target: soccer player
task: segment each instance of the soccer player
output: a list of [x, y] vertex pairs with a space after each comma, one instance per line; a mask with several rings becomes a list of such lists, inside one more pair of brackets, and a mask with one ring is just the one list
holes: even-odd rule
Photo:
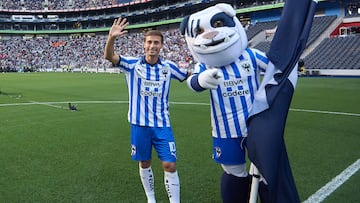
[[163, 46], [163, 36], [161, 32], [156, 30], [150, 30], [145, 34], [144, 45], [145, 56], [139, 57], [128, 57], [123, 55], [119, 55], [114, 52], [114, 43], [116, 38], [123, 36], [128, 32], [125, 29], [128, 24], [127, 19], [120, 18], [115, 20], [109, 32], [105, 48], [104, 57], [118, 67], [125, 73], [128, 90], [129, 98], [128, 120], [131, 126], [131, 154], [133, 160], [139, 161], [139, 170], [141, 181], [147, 197], [148, 203], [155, 203], [154, 182], [154, 177], [151, 165], [152, 146], [156, 150], [164, 171], [164, 182], [170, 203], [176, 203], [180, 202], [180, 185], [179, 178], [176, 167], [176, 149], [174, 137], [170, 123], [169, 108], [169, 98], [170, 82], [172, 78], [182, 82], [186, 80], [188, 74], [186, 70], [180, 70], [174, 62], [159, 57], [159, 53]]

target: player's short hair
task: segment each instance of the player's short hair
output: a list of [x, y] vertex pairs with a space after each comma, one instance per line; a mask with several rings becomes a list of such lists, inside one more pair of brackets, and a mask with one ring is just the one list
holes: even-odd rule
[[163, 45], [163, 39], [164, 41], [163, 36], [163, 34], [158, 30], [150, 30], [146, 32], [144, 40], [145, 41], [147, 36], [158, 36], [161, 38], [161, 42]]

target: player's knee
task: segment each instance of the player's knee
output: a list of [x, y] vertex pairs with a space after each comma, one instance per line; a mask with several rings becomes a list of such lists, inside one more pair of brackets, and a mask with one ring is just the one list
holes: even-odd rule
[[176, 163], [174, 162], [162, 162], [162, 166], [164, 170], [164, 171], [169, 172], [175, 172], [176, 170]]
[[149, 168], [151, 165], [151, 160], [146, 160], [148, 161], [141, 161], [139, 162], [139, 166], [142, 168]]
[[225, 172], [232, 175], [239, 177], [246, 177], [248, 176], [248, 172], [246, 170], [246, 164], [244, 163], [245, 164], [233, 165], [227, 165], [221, 164], [222, 167]]

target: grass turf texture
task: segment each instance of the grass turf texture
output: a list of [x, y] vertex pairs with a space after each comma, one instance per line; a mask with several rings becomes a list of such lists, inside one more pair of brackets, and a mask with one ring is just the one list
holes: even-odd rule
[[[147, 202], [139, 179], [137, 163], [131, 160], [129, 141], [129, 126], [127, 120], [127, 91], [123, 75], [115, 74], [44, 73], [14, 74], [0, 74], [0, 202]], [[360, 114], [359, 98], [360, 78], [299, 78], [291, 107], [288, 118], [285, 135], [288, 152], [301, 199], [305, 200], [360, 157], [359, 145], [360, 141], [360, 116], [355, 116], [296, 111], [300, 109]], [[211, 160], [211, 129], [210, 125], [209, 96], [207, 92], [197, 94], [190, 91], [185, 84], [174, 81], [171, 86], [170, 109], [173, 128], [177, 144], [178, 156], [178, 168], [181, 185], [181, 201], [187, 203], [196, 203], [221, 202], [219, 191], [219, 178], [223, 170]], [[360, 191], [358, 184], [360, 177], [358, 172], [323, 202], [355, 202], [360, 200]], [[158, 202], [168, 202], [163, 184], [163, 173], [155, 153], [153, 153], [153, 168], [155, 175], [155, 188]], [[3, 104], [26, 103], [31, 102], [64, 102], [62, 103], [7, 106]], [[72, 112], [67, 109], [68, 100], [76, 105], [80, 111]], [[195, 102], [203, 105], [176, 103], [178, 102]], [[86, 101], [105, 101], [107, 102], [92, 103]]]

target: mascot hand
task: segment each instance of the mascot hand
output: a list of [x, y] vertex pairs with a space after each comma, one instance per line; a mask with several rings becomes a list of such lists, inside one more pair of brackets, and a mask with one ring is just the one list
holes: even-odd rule
[[198, 80], [199, 84], [202, 88], [209, 89], [216, 89], [219, 83], [219, 80], [217, 80], [221, 77], [218, 69], [208, 69], [198, 75]]

